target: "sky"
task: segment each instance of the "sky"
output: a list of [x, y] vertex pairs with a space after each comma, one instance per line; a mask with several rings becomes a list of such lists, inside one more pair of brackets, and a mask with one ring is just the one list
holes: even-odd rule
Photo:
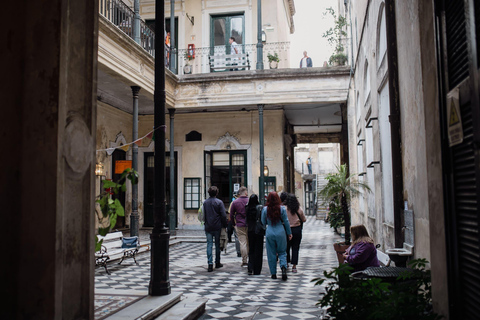
[[326, 40], [322, 35], [326, 30], [333, 26], [333, 19], [330, 15], [324, 16], [325, 9], [331, 7], [337, 12], [338, 0], [294, 0], [296, 12], [294, 18], [295, 32], [291, 35], [290, 44], [290, 67], [298, 69], [300, 61], [303, 56], [303, 51], [307, 51], [308, 56], [311, 57], [314, 67], [321, 67], [324, 61], [327, 61], [332, 53], [334, 48], [330, 46]]

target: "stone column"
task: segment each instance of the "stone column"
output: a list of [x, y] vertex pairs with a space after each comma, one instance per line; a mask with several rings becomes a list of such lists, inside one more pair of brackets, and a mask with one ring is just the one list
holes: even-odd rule
[[[130, 236], [139, 236], [139, 225], [138, 202], [138, 184], [132, 184], [132, 211], [130, 217]], [[141, 88], [137, 86], [132, 86], [133, 104], [133, 134], [132, 141], [136, 141], [138, 138], [138, 102], [139, 92]], [[138, 146], [135, 142], [132, 145], [132, 168], [136, 171], [138, 171]]]
[[174, 196], [175, 192], [175, 172], [176, 168], [175, 168], [174, 145], [174, 119], [175, 109], [171, 108], [173, 109], [169, 109], [170, 121], [170, 200], [170, 207], [168, 215], [169, 215], [169, 228], [171, 233], [175, 232], [176, 224], [175, 200]]
[[44, 1], [19, 0], [2, 3], [3, 9], [10, 13], [22, 8], [22, 22], [14, 15], [4, 15], [0, 36], [6, 42], [0, 53], [0, 58], [4, 61], [2, 89], [5, 93], [0, 122], [0, 133], [4, 155], [0, 160], [2, 169], [0, 173], [3, 228], [1, 236], [9, 242], [3, 246], [4, 262], [0, 268], [2, 277], [0, 319], [94, 319], [94, 305], [95, 173], [97, 80], [98, 1], [50, 0], [46, 9]]

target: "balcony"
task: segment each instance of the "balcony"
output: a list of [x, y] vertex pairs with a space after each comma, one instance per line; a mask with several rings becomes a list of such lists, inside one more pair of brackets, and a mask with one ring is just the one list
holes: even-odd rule
[[[171, 56], [175, 63], [175, 68], [174, 73], [180, 75], [184, 74], [184, 66], [188, 63], [191, 67], [192, 73], [196, 74], [201, 73], [210, 73], [210, 69], [209, 56], [224, 55], [229, 53], [231, 48], [227, 46], [222, 46], [195, 48], [193, 50], [183, 49], [179, 49], [177, 53], [175, 48], [170, 53], [165, 45], [165, 57]], [[122, 0], [99, 0], [99, 13], [129, 37], [134, 40], [134, 13]], [[264, 69], [268, 69], [269, 65], [267, 55], [277, 53], [280, 60], [278, 64], [278, 68], [288, 68], [290, 42], [278, 42], [276, 43], [263, 43], [263, 57]], [[143, 20], [140, 20], [140, 40], [139, 45], [154, 58], [155, 55], [155, 32], [147, 26]], [[256, 69], [257, 59], [257, 43], [253, 44], [243, 44], [238, 46], [242, 54], [246, 54], [248, 58], [250, 69]], [[165, 65], [169, 68], [170, 61], [166, 57]], [[192, 56], [192, 60], [187, 58]]]

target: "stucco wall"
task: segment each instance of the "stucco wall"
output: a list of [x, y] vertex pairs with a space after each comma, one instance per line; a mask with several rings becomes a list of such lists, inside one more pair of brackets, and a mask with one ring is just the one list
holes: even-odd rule
[[[196, 210], [183, 210], [183, 179], [190, 177], [200, 177], [204, 186], [204, 150], [226, 150], [226, 144], [218, 141], [227, 137], [232, 151], [239, 145], [243, 146], [247, 152], [247, 177], [249, 193], [253, 192], [259, 194], [258, 179], [260, 171], [259, 150], [259, 127], [257, 110], [248, 112], [228, 112], [185, 114], [176, 114], [174, 125], [175, 132], [174, 141], [175, 149], [178, 153], [178, 187], [177, 191], [178, 199], [177, 203], [179, 222], [179, 228], [201, 228], [196, 216]], [[275, 176], [277, 183], [277, 191], [283, 190], [284, 161], [283, 134], [283, 110], [264, 110], [264, 145], [265, 163], [269, 168], [269, 176]], [[130, 115], [102, 103], [99, 103], [97, 139], [97, 149], [104, 149], [111, 146], [113, 142], [117, 141], [119, 134], [125, 136], [126, 142], [131, 142], [131, 132], [132, 120]], [[138, 203], [141, 227], [143, 223], [143, 161], [145, 152], [153, 152], [154, 145], [151, 139], [145, 138], [139, 148], [138, 160], [140, 181], [138, 187], [139, 199]], [[139, 137], [143, 136], [153, 129], [153, 116], [139, 116]], [[104, 152], [98, 152], [97, 161], [103, 161], [107, 170], [107, 178], [111, 177], [111, 157]], [[185, 135], [194, 129], [202, 134], [202, 141], [186, 142]], [[131, 199], [128, 197], [126, 207], [126, 220], [128, 224], [131, 207]], [[169, 140], [169, 118], [167, 114], [166, 140]], [[127, 158], [131, 159], [131, 149], [127, 153]], [[169, 151], [169, 142], [165, 148]]]

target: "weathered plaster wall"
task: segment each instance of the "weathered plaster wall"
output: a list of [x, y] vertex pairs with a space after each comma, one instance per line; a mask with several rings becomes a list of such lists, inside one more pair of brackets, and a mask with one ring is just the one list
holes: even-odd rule
[[[421, 57], [418, 53], [418, 48], [421, 48], [420, 39], [420, 31], [418, 5], [413, 5], [402, 2], [396, 2], [398, 55], [399, 75], [399, 90], [400, 98], [403, 159], [404, 200], [408, 202], [408, 208], [414, 211], [415, 225], [415, 257], [430, 259], [429, 202], [425, 200], [428, 199], [428, 176], [426, 152], [426, 140], [423, 86], [423, 78]], [[401, 43], [410, 43], [407, 47]]]
[[[244, 112], [213, 112], [189, 114], [176, 114], [174, 123], [175, 133], [174, 139], [175, 151], [179, 152], [178, 185], [177, 191], [179, 196], [177, 204], [180, 228], [201, 228], [196, 210], [183, 210], [183, 178], [201, 177], [204, 186], [204, 150], [209, 149], [217, 150], [213, 146], [217, 145], [218, 141], [228, 133], [240, 144], [250, 149], [247, 166], [247, 180], [249, 192], [259, 193], [258, 182], [260, 161], [259, 160], [259, 137], [258, 111]], [[264, 115], [265, 164], [269, 167], [270, 176], [275, 176], [277, 181], [277, 189], [282, 191], [283, 171], [283, 110], [265, 110]], [[146, 139], [144, 144], [139, 147], [139, 168], [140, 180], [143, 175], [143, 152], [153, 152], [153, 145], [150, 140]], [[139, 136], [145, 135], [153, 126], [153, 116], [141, 116], [139, 120]], [[185, 142], [185, 135], [194, 130], [200, 132], [202, 136], [202, 141]], [[140, 225], [142, 225], [143, 213], [143, 184], [139, 183], [139, 203]], [[167, 116], [166, 140], [169, 140], [169, 121]], [[227, 150], [225, 144], [220, 146], [220, 150]], [[236, 148], [234, 143], [230, 143], [232, 150]]]

